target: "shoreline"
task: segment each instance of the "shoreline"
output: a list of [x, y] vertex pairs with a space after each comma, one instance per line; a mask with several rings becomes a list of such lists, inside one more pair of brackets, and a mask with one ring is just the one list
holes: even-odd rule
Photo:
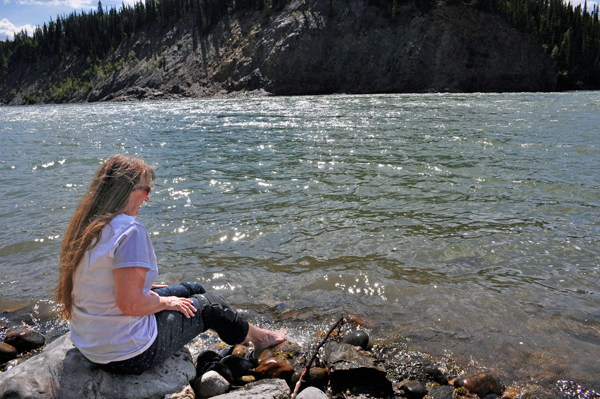
[[[552, 382], [548, 380], [533, 381], [525, 379], [516, 381], [503, 371], [503, 365], [490, 363], [470, 357], [469, 362], [463, 359], [471, 355], [463, 353], [458, 357], [451, 354], [437, 355], [409, 348], [410, 339], [398, 336], [381, 336], [376, 332], [378, 327], [369, 323], [365, 325], [358, 317], [359, 323], [343, 333], [346, 334], [353, 331], [364, 331], [372, 338], [369, 351], [379, 358], [389, 361], [395, 357], [403, 359], [408, 363], [394, 362], [395, 366], [405, 369], [410, 369], [425, 361], [434, 365], [438, 368], [450, 379], [456, 379], [461, 375], [483, 371], [497, 375], [512, 395], [504, 399], [527, 398], [564, 398], [591, 399], [600, 398], [600, 394], [590, 388], [575, 381], [569, 381], [557, 379]], [[325, 334], [328, 328], [327, 324], [303, 322], [301, 326], [282, 323], [277, 320], [266, 322], [261, 317], [260, 321], [249, 319], [259, 327], [271, 329], [286, 328], [288, 332], [288, 341], [300, 344], [303, 349], [304, 355], [308, 357], [308, 353]], [[52, 327], [43, 335], [48, 338], [44, 347], [18, 356], [16, 360], [0, 365], [0, 376], [14, 367], [41, 353], [43, 348], [68, 333], [68, 326], [64, 323], [51, 323]], [[222, 347], [222, 343], [215, 334], [205, 332], [193, 340], [186, 346], [194, 359], [206, 349]], [[0, 320], [0, 342], [4, 337], [6, 331], [24, 324], [23, 320], [11, 322], [4, 316]], [[32, 330], [40, 332], [40, 327], [29, 326]]]

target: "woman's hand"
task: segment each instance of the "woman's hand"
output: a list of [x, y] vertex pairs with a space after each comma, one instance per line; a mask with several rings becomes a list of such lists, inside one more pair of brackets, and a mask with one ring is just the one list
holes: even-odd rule
[[153, 284], [151, 288], [151, 289], [162, 288], [168, 287], [168, 285], [157, 285]]
[[166, 310], [178, 311], [184, 314], [185, 317], [188, 318], [193, 317], [197, 309], [193, 305], [193, 301], [187, 298], [182, 298], [174, 296], [168, 297], [161, 297], [161, 301], [164, 301], [167, 307]]

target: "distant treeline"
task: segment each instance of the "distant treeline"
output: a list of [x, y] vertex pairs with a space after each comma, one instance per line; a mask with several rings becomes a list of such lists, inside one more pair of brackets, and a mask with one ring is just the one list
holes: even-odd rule
[[[12, 55], [30, 62], [36, 62], [44, 58], [65, 59], [69, 56], [83, 56], [89, 66], [96, 65], [115, 50], [123, 41], [152, 24], [159, 22], [170, 23], [185, 19], [192, 22], [194, 26], [205, 32], [224, 15], [237, 11], [254, 9], [267, 13], [279, 8], [292, 0], [146, 0], [130, 5], [123, 4], [120, 8], [103, 8], [99, 1], [97, 10], [59, 16], [40, 27], [36, 27], [31, 38], [25, 30], [15, 35], [13, 40], [0, 41], [0, 78], [9, 71]], [[586, 5], [574, 8], [560, 0], [445, 0], [448, 4], [467, 1], [473, 6], [486, 11], [501, 15], [517, 28], [533, 35], [556, 63], [559, 73], [559, 82], [563, 88], [591, 88], [600, 89], [600, 31], [599, 10], [596, 6], [590, 11]], [[398, 0], [371, 0], [371, 2], [388, 8], [390, 17], [396, 17]], [[419, 10], [425, 12], [436, 4], [434, 0], [414, 0]]]
[[564, 4], [562, 0], [473, 0], [473, 5], [481, 9], [489, 11], [504, 17], [515, 27], [531, 34], [551, 56], [557, 66], [559, 74], [559, 86], [569, 89], [590, 86], [596, 89], [600, 89], [600, 27], [598, 6], [588, 9], [587, 2], [574, 8], [569, 4]]

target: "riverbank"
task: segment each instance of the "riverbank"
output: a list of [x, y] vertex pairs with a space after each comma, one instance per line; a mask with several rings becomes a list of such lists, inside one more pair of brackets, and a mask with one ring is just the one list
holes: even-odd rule
[[[319, 331], [300, 344], [294, 340], [295, 333], [291, 331], [288, 341], [273, 348], [258, 351], [243, 345], [231, 346], [223, 345], [213, 333], [204, 333], [187, 346], [191, 356], [177, 354], [167, 366], [175, 378], [179, 369], [189, 380], [189, 388], [184, 388], [187, 397], [209, 398], [250, 385], [243, 389], [250, 390], [253, 382], [273, 378], [281, 378], [289, 388], [287, 395], [300, 392], [309, 386], [315, 387], [330, 398], [400, 398], [421, 399], [426, 395], [435, 398], [485, 398], [493, 395], [508, 399], [536, 397], [560, 397], [559, 392], [545, 391], [540, 387], [517, 388], [506, 384], [500, 376], [482, 368], [462, 370], [455, 364], [449, 369], [447, 363], [436, 361], [426, 354], [399, 352], [379, 339], [369, 336], [368, 329], [358, 316], [350, 315], [339, 320], [326, 331]], [[21, 352], [20, 360], [4, 364], [0, 380], [0, 397], [26, 397], [33, 388], [28, 387], [32, 372], [37, 375], [35, 383], [41, 397], [58, 393], [60, 397], [78, 396], [78, 392], [70, 392], [90, 385], [85, 381], [99, 371], [84, 375], [81, 371], [93, 366], [81, 355], [74, 357], [68, 335], [62, 336], [48, 348], [31, 350], [43, 346], [43, 337], [35, 331], [21, 327], [2, 332], [6, 341], [16, 346]], [[140, 398], [154, 397], [153, 388], [163, 391], [165, 382], [144, 383], [147, 379], [144, 372], [136, 383], [136, 376], [109, 383], [110, 375], [102, 376], [102, 385], [93, 384], [102, 396], [110, 394], [104, 389], [129, 393], [129, 387], [115, 388], [115, 384], [141, 384], [139, 391]], [[185, 363], [193, 361], [194, 374], [187, 373]], [[43, 382], [44, 378], [56, 378], [61, 380]], [[80, 370], [69, 372], [65, 371], [68, 367]], [[47, 368], [54, 371], [44, 377]], [[51, 391], [47, 391], [41, 387], [53, 387]], [[63, 358], [70, 364], [62, 366]]]
[[433, 4], [425, 13], [413, 2], [398, 2], [393, 15], [387, 6], [374, 2], [335, 0], [330, 1], [308, 0], [291, 2], [268, 14], [250, 9], [222, 16], [208, 32], [203, 32], [190, 18], [172, 23], [160, 21], [129, 37], [95, 65], [90, 65], [90, 60], [75, 53], [32, 61], [25, 56], [13, 56], [10, 69], [3, 75], [0, 84], [0, 102], [7, 104], [59, 103], [109, 101], [130, 101], [163, 99], [240, 97], [246, 94], [299, 95], [345, 93], [469, 92], [531, 92], [556, 90], [558, 75], [552, 59], [532, 37], [514, 28], [503, 18], [458, 2]]
[[[473, 359], [467, 364], [462, 364], [450, 355], [441, 358], [424, 353], [409, 350], [406, 345], [400, 345], [387, 337], [378, 337], [358, 316], [349, 315], [335, 328], [315, 330], [309, 335], [304, 331], [289, 329], [287, 342], [268, 351], [254, 351], [252, 347], [224, 345], [213, 332], [202, 334], [187, 345], [196, 373], [189, 376], [189, 387], [181, 390], [189, 398], [211, 397], [200, 394], [202, 376], [210, 371], [219, 373], [218, 382], [212, 374], [205, 384], [204, 392], [233, 392], [247, 384], [269, 378], [283, 378], [289, 388], [288, 397], [297, 387], [300, 391], [308, 386], [316, 387], [330, 398], [398, 398], [421, 399], [426, 395], [433, 399], [468, 398], [538, 399], [565, 398], [591, 399], [600, 397], [599, 394], [572, 381], [558, 381], [550, 385], [545, 381], [515, 381], [503, 372], [502, 364], [484, 364]], [[16, 359], [0, 365], [0, 392], [15, 392], [3, 391], [4, 375], [11, 374], [20, 381], [17, 385], [27, 387], [30, 371], [14, 374], [27, 360], [43, 354], [50, 359], [54, 356], [43, 347], [32, 350], [31, 342], [39, 343], [41, 334], [30, 328], [17, 327], [3, 319], [0, 329], [0, 339], [15, 344], [15, 335], [21, 335], [21, 348], [27, 348]], [[297, 385], [303, 371], [310, 360], [311, 377], [304, 377], [304, 382]], [[63, 384], [72, 388], [82, 384], [64, 380]], [[162, 384], [158, 383], [140, 391], [148, 393]], [[173, 363], [170, 368], [184, 370], [186, 366]], [[187, 361], [188, 357], [178, 355], [176, 362]], [[40, 370], [46, 366], [38, 362], [34, 368]], [[63, 370], [58, 366], [47, 366], [52, 369]], [[69, 366], [86, 369], [87, 365]], [[88, 362], [80, 355], [78, 362]], [[65, 336], [58, 335], [57, 339], [63, 341]], [[88, 377], [79, 374], [78, 380]]]

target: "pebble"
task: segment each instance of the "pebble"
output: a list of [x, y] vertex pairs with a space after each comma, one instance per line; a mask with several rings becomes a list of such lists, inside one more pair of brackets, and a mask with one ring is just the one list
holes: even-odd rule
[[453, 399], [453, 395], [454, 389], [451, 387], [447, 385], [443, 386], [432, 386], [428, 392], [428, 396], [432, 399]]
[[226, 393], [229, 389], [230, 385], [228, 381], [218, 373], [215, 371], [210, 371], [202, 375], [202, 377], [196, 380], [193, 385], [194, 392], [195, 392], [197, 397], [204, 399], [210, 398], [214, 396], [220, 395]]
[[300, 392], [296, 398], [299, 399], [327, 399], [328, 397], [324, 392], [314, 387], [308, 387]]
[[500, 395], [504, 392], [504, 385], [500, 379], [495, 375], [483, 371], [464, 375], [457, 378], [454, 383], [454, 387], [463, 387], [472, 393], [477, 395], [482, 398], [491, 393], [493, 394]]
[[290, 379], [293, 374], [295, 370], [286, 360], [277, 357], [273, 357], [263, 361], [255, 370], [254, 375], [259, 379], [271, 378], [275, 378]]
[[363, 331], [355, 331], [348, 335], [342, 342], [350, 344], [354, 346], [358, 346], [365, 350], [368, 348], [369, 341], [369, 337], [367, 333]]
[[24, 327], [8, 330], [5, 336], [4, 342], [15, 347], [19, 354], [20, 353], [27, 352], [42, 347], [45, 343], [45, 339], [43, 335], [38, 332], [29, 329]]
[[405, 392], [408, 399], [420, 399], [424, 397], [427, 393], [426, 389], [422, 382], [413, 380], [405, 383], [403, 387]]
[[7, 362], [16, 358], [18, 354], [18, 353], [17, 349], [13, 346], [9, 344], [2, 342], [0, 342], [0, 364], [3, 364]]

